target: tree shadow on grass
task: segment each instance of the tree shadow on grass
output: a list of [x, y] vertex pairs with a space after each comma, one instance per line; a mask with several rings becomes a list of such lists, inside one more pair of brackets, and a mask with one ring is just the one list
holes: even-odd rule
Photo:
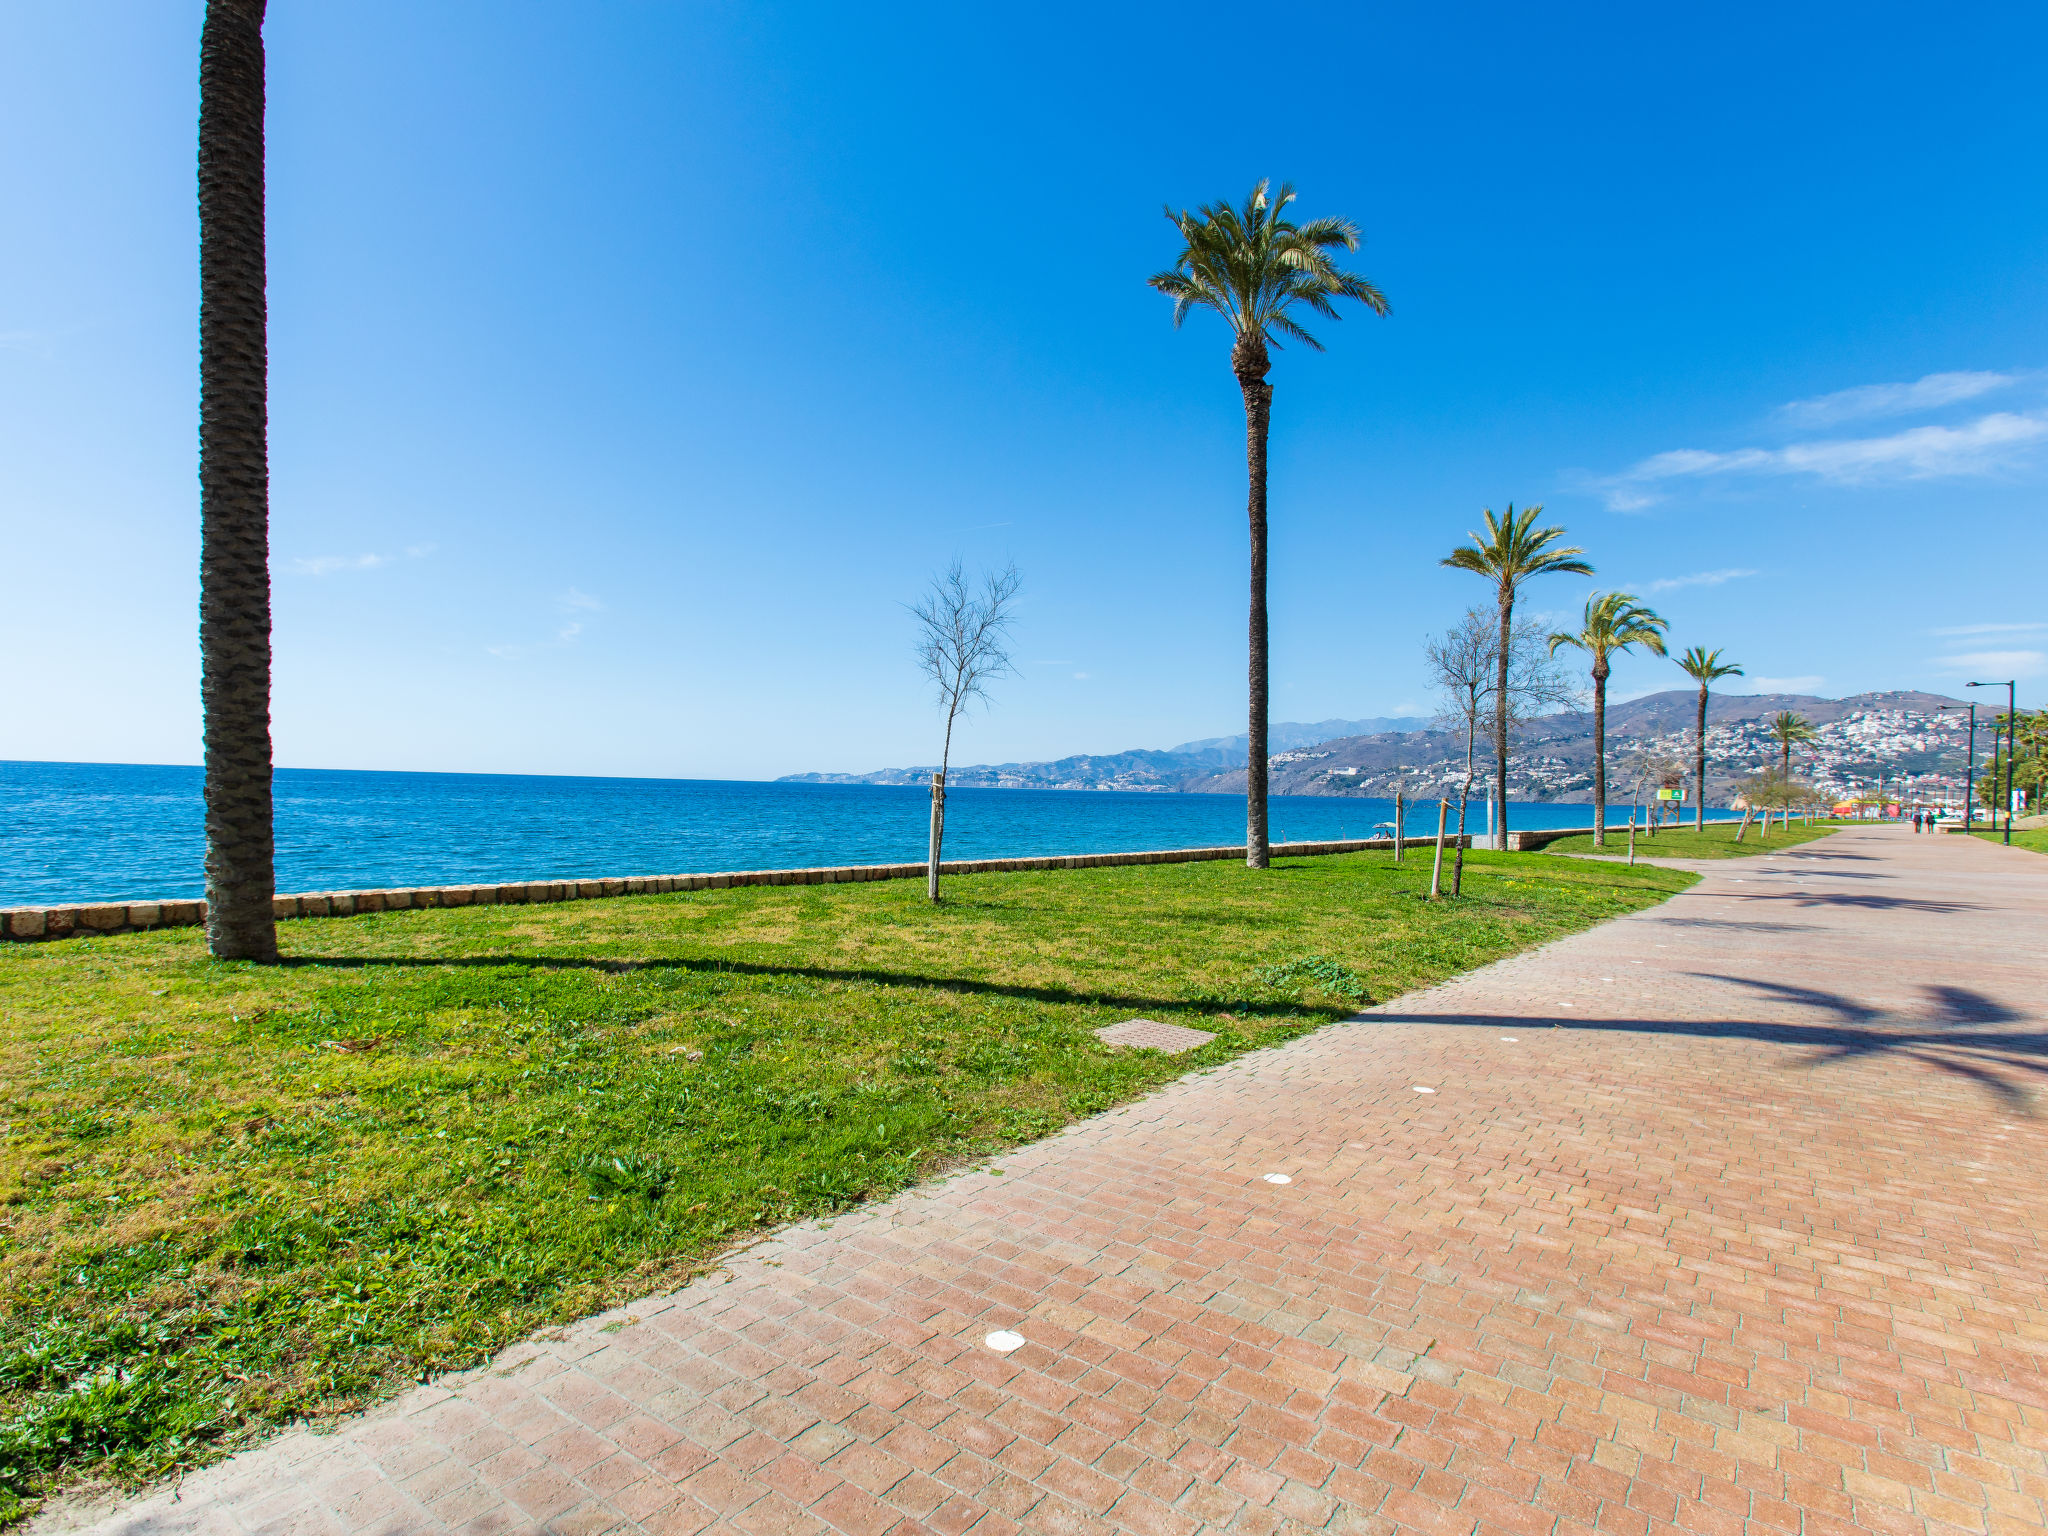
[[1836, 992], [1713, 973], [1690, 972], [1694, 977], [1737, 985], [1820, 1016], [1812, 1023], [1728, 1019], [1694, 1020], [1643, 1018], [1591, 1019], [1568, 1016], [1370, 1014], [1372, 1022], [1473, 1025], [1497, 1028], [1504, 1024], [1551, 1025], [1579, 1032], [1641, 1033], [1747, 1040], [1814, 1048], [1803, 1066], [1812, 1069], [1844, 1061], [1905, 1056], [1981, 1086], [2008, 1112], [2035, 1119], [2034, 1097], [2024, 1081], [2011, 1081], [1994, 1068], [2048, 1077], [2048, 1029], [2005, 1031], [1982, 1026], [2035, 1022], [2032, 1018], [1966, 987], [1926, 985], [1927, 1007], [1909, 1012], [1877, 1009]]
[[1316, 1007], [1294, 1001], [1241, 995], [1213, 995], [1172, 998], [995, 982], [981, 979], [874, 969], [772, 964], [717, 958], [620, 959], [536, 954], [417, 957], [291, 955], [279, 959], [280, 967], [348, 969], [517, 968], [540, 970], [587, 970], [617, 975], [671, 971], [767, 978], [787, 978], [959, 993], [1062, 1005], [1188, 1012], [1251, 1011], [1263, 1018], [1329, 1022], [1351, 1017], [1357, 1005]]

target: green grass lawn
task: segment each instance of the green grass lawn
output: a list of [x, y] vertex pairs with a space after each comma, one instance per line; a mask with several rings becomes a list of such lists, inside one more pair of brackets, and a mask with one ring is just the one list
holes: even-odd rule
[[[2015, 848], [2023, 848], [2036, 853], [2048, 854], [2048, 829], [2023, 829], [2015, 828], [2011, 837], [2011, 845]], [[2003, 830], [1996, 832], [1977, 831], [1973, 835], [2002, 845], [2004, 841]]]
[[[1228, 863], [955, 878], [934, 910], [917, 881], [720, 891], [547, 905], [408, 912], [281, 924], [286, 963], [268, 968], [208, 961], [196, 929], [0, 947], [0, 1484], [18, 1501], [91, 1474], [131, 1482], [214, 1457], [283, 1420], [344, 1412], [429, 1373], [475, 1363], [511, 1339], [682, 1280], [747, 1232], [850, 1205], [1131, 1098], [1158, 1083], [1346, 1016], [1354, 1008], [1661, 899], [1692, 876], [1515, 855], [1473, 855], [1463, 902], [1426, 903], [1428, 860], [1413, 852], [1398, 869], [1384, 853], [1283, 861], [1262, 875]], [[1218, 1038], [1188, 1057], [1106, 1050], [1089, 1031], [1136, 1015], [1200, 1026]]]
[[[1689, 826], [1664, 829], [1651, 839], [1638, 829], [1636, 844], [1637, 856], [1694, 859], [1739, 857], [1774, 852], [1824, 836], [1848, 823], [1802, 825], [1795, 821], [1788, 829], [1774, 826], [1767, 840], [1762, 838], [1754, 821], [1739, 845], [1734, 838], [1740, 822], [1709, 823], [1702, 831]], [[1606, 849], [1596, 849], [1590, 834], [1549, 843], [1546, 852], [1600, 854], [1626, 859], [1628, 844], [1626, 820], [1618, 827], [1609, 821]]]

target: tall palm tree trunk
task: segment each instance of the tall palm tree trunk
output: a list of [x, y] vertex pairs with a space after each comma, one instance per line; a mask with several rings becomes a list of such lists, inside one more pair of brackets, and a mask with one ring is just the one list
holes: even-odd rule
[[1495, 699], [1495, 731], [1497, 824], [1499, 836], [1494, 846], [1503, 851], [1508, 847], [1507, 793], [1509, 693], [1513, 587], [1503, 582], [1499, 597], [1499, 645]]
[[1248, 656], [1247, 866], [1256, 870], [1269, 867], [1268, 808], [1269, 677], [1267, 575], [1267, 460], [1272, 388], [1264, 379], [1269, 365], [1264, 347], [1240, 344], [1233, 351], [1233, 365], [1243, 393], [1247, 424], [1248, 510], [1250, 553]]
[[1707, 726], [1708, 696], [1708, 685], [1703, 682], [1699, 688], [1696, 737], [1696, 831], [1704, 832], [1704, 805], [1706, 789], [1706, 766], [1705, 733]]
[[207, 925], [209, 949], [215, 957], [267, 961], [276, 959], [270, 715], [271, 626], [268, 560], [267, 352], [264, 151], [265, 60], [261, 32], [266, 0], [209, 0], [202, 32], [199, 149], [201, 402], [200, 407], [201, 556], [200, 629], [205, 787]]
[[1595, 847], [1605, 847], [1607, 784], [1604, 732], [1605, 689], [1608, 681], [1609, 670], [1603, 657], [1597, 659], [1592, 671], [1595, 751], [1594, 824]]

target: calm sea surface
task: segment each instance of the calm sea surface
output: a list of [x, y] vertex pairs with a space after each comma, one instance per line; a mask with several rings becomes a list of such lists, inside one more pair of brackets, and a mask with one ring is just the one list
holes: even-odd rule
[[[924, 857], [928, 792], [917, 787], [304, 770], [276, 774], [277, 889], [289, 892], [911, 861]], [[191, 767], [0, 762], [0, 906], [203, 895], [201, 771]], [[965, 789], [949, 795], [946, 854], [964, 858], [1126, 851], [1242, 842], [1245, 816], [1240, 795]], [[1276, 796], [1269, 812], [1276, 841], [1363, 836], [1392, 821], [1390, 800]], [[1516, 804], [1511, 824], [1531, 828], [1588, 824], [1585, 806]], [[1407, 826], [1416, 836], [1434, 831], [1434, 811], [1411, 809]], [[1473, 804], [1473, 827], [1484, 831], [1484, 808]]]

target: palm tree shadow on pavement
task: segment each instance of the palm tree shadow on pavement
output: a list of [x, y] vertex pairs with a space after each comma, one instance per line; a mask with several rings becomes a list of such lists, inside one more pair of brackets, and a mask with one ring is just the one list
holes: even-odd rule
[[1904, 1056], [1975, 1083], [1997, 1098], [2004, 1111], [2036, 1119], [2035, 1097], [2026, 1084], [2009, 1080], [1994, 1068], [2048, 1076], [2048, 1028], [2011, 1032], [1982, 1026], [2035, 1022], [2029, 1017], [1966, 987], [1928, 985], [1929, 1008], [1909, 1013], [1877, 1009], [1835, 992], [1729, 975], [1690, 972], [1698, 979], [1729, 983], [1826, 1016], [1812, 1023], [1732, 1019], [1601, 1019], [1499, 1015], [1446, 1015], [1375, 1012], [1365, 1017], [1373, 1023], [1550, 1026], [1581, 1032], [1647, 1033], [1708, 1038], [1743, 1039], [1813, 1048], [1814, 1053], [1798, 1065], [1812, 1070], [1845, 1061]]
[[1917, 912], [1931, 914], [1947, 914], [1983, 910], [1979, 903], [1861, 893], [1825, 892], [1785, 892], [1781, 893], [1734, 893], [1731, 899], [1747, 902], [1787, 903], [1799, 907], [1848, 907], [1869, 910]]

